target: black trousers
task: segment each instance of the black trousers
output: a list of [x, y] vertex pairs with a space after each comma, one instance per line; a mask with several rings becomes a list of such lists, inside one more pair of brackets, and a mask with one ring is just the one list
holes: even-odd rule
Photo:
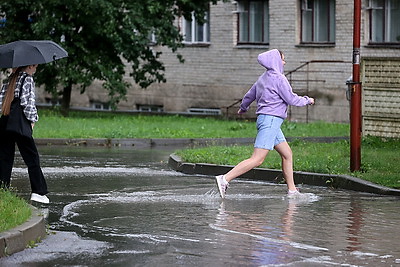
[[3, 116], [0, 120], [0, 179], [2, 187], [9, 187], [14, 160], [15, 152], [15, 145], [16, 143], [23, 159], [28, 168], [28, 172], [31, 186], [32, 193], [36, 193], [42, 195], [48, 194], [46, 180], [45, 179], [40, 166], [39, 154], [35, 143], [33, 137], [27, 137], [5, 131], [5, 126], [6, 122]]

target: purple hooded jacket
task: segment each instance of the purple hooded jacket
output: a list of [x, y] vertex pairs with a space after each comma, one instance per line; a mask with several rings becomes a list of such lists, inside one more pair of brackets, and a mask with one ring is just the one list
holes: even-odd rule
[[285, 119], [287, 116], [287, 109], [289, 105], [296, 106], [303, 106], [311, 104], [308, 96], [301, 97], [294, 93], [293, 94], [292, 88], [283, 73], [283, 65], [280, 53], [276, 48], [258, 55], [258, 60], [259, 64], [266, 68], [266, 71], [262, 74], [245, 95], [240, 106], [240, 112], [243, 113], [247, 111], [251, 103], [256, 99], [257, 105], [256, 114], [263, 114], [276, 116]]

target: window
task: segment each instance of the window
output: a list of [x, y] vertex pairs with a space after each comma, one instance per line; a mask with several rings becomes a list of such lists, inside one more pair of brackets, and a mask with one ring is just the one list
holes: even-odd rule
[[143, 112], [163, 112], [164, 110], [163, 111], [163, 106], [159, 105], [145, 105], [137, 104], [137, 110]]
[[5, 14], [0, 14], [0, 28], [5, 27], [6, 22], [6, 18]]
[[400, 0], [369, 0], [369, 9], [370, 31], [370, 42], [377, 43], [400, 43]]
[[269, 43], [269, 1], [262, 1], [238, 1], [238, 28], [239, 26], [238, 35], [238, 44], [262, 44], [264, 45]]
[[218, 108], [189, 108], [187, 111], [192, 114], [207, 115], [221, 115], [221, 110]]
[[209, 17], [209, 13], [207, 12], [204, 19], [205, 22], [202, 24], [197, 21], [195, 17], [194, 13], [192, 13], [192, 19], [190, 20], [184, 19], [183, 21], [183, 25], [184, 43], [209, 43], [210, 41]]
[[301, 43], [335, 43], [335, 0], [301, 0]]
[[110, 103], [106, 103], [94, 101], [90, 101], [90, 108], [97, 110], [111, 110], [111, 108], [109, 104]]
[[154, 32], [153, 32], [148, 35], [149, 45], [155, 45], [157, 44], [157, 40], [156, 36]]
[[38, 103], [44, 106], [60, 106], [62, 102], [62, 99], [60, 98], [55, 98], [45, 97], [45, 99], [44, 103]]

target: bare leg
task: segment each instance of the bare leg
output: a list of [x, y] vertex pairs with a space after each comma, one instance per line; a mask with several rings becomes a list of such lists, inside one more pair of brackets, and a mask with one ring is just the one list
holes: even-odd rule
[[229, 182], [233, 179], [262, 164], [269, 151], [269, 150], [265, 149], [255, 148], [254, 149], [253, 153], [251, 157], [245, 160], [244, 160], [237, 165], [225, 175], [225, 179]]
[[293, 176], [293, 166], [292, 151], [288, 143], [286, 141], [275, 146], [275, 150], [279, 153], [282, 159], [282, 167], [283, 175], [286, 181], [289, 190], [293, 191], [296, 190], [296, 189]]

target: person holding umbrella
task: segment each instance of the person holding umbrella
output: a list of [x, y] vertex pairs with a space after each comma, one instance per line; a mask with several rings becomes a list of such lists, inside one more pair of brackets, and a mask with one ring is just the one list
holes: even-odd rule
[[47, 204], [50, 201], [46, 195], [48, 192], [46, 182], [40, 166], [39, 154], [32, 136], [27, 137], [6, 130], [7, 121], [10, 111], [11, 103], [15, 97], [20, 97], [21, 105], [23, 108], [23, 113], [31, 124], [32, 129], [36, 121], [38, 121], [38, 116], [35, 104], [35, 85], [32, 75], [36, 72], [37, 64], [15, 68], [3, 86], [0, 92], [0, 104], [2, 117], [0, 119], [0, 178], [2, 187], [9, 187], [15, 152], [15, 145], [16, 143], [23, 159], [28, 168], [28, 172], [32, 191], [31, 200], [34, 201]]
[[[0, 45], [0, 68], [12, 68], [12, 72], [1, 88], [0, 95], [0, 108], [1, 112], [0, 125], [0, 187], [9, 189], [14, 158], [16, 143], [24, 161], [28, 168], [28, 172], [30, 181], [32, 194], [30, 200], [46, 204], [50, 201], [46, 195], [48, 191], [46, 182], [40, 166], [39, 154], [36, 145], [32, 136], [32, 130], [35, 124], [38, 120], [38, 116], [35, 101], [35, 85], [33, 77], [39, 64], [51, 62], [68, 56], [68, 54], [64, 49], [54, 42], [45, 40], [32, 41], [26, 40], [19, 40], [8, 44]], [[18, 122], [23, 121], [21, 129], [17, 131], [11, 130], [10, 125], [15, 123], [11, 115], [16, 114], [14, 106], [18, 108]]]

